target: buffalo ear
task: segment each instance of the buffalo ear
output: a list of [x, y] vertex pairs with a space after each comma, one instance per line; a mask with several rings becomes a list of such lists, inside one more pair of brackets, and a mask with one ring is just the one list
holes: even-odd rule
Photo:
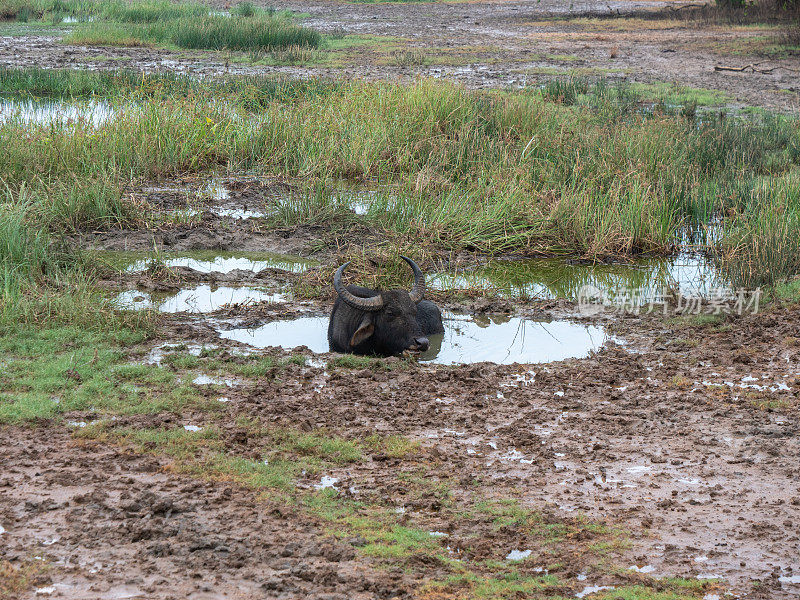
[[374, 325], [372, 321], [371, 315], [366, 315], [353, 335], [350, 341], [350, 346], [355, 347], [373, 335], [374, 331]]

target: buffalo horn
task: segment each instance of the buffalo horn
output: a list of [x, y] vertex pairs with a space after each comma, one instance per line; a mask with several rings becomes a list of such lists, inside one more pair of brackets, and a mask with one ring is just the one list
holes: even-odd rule
[[414, 285], [409, 294], [412, 301], [416, 303], [420, 302], [424, 297], [426, 289], [425, 277], [422, 271], [414, 261], [407, 257], [401, 255], [401, 258], [412, 268], [414, 275]]
[[380, 295], [367, 298], [358, 297], [347, 290], [341, 282], [341, 278], [344, 271], [351, 262], [347, 262], [339, 267], [334, 275], [333, 284], [336, 291], [340, 298], [346, 303], [354, 308], [367, 311], [375, 311], [380, 310], [383, 306], [383, 300]]

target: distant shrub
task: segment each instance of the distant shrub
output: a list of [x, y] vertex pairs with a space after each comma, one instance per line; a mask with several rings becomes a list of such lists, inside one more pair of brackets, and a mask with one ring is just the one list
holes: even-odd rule
[[576, 103], [579, 96], [587, 94], [589, 90], [589, 84], [588, 80], [581, 78], [576, 79], [570, 78], [565, 80], [558, 79], [549, 81], [542, 87], [541, 91], [542, 95], [545, 99], [567, 105], [572, 105]]
[[238, 3], [231, 11], [231, 14], [235, 16], [242, 17], [251, 17], [255, 16], [256, 12], [256, 8], [251, 2], [246, 1]]

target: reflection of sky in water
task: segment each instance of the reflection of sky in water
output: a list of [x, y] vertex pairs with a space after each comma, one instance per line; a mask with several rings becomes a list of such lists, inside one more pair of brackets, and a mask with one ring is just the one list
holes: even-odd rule
[[127, 291], [118, 295], [116, 299], [117, 305], [122, 308], [135, 310], [147, 308], [152, 308], [164, 313], [189, 312], [201, 313], [213, 311], [226, 304], [247, 304], [265, 301], [274, 302], [285, 300], [285, 296], [281, 294], [269, 293], [265, 291], [248, 287], [229, 287], [225, 286], [213, 288], [208, 285], [201, 285], [191, 289], [184, 289], [172, 295], [160, 294], [151, 294], [134, 290]]
[[[500, 364], [523, 363], [537, 363], [584, 357], [592, 350], [598, 349], [609, 339], [602, 328], [561, 321], [546, 323], [502, 316], [471, 319], [455, 316], [445, 319], [445, 336], [431, 336], [431, 347], [419, 360], [442, 364], [455, 364], [487, 361]], [[303, 345], [315, 352], [328, 352], [327, 329], [328, 317], [304, 317], [289, 321], [275, 321], [254, 329], [235, 329], [220, 332], [220, 337], [262, 348], [278, 345], [288, 350]]]
[[252, 218], [263, 218], [269, 215], [267, 212], [262, 210], [254, 210], [241, 208], [225, 207], [212, 207], [208, 210], [222, 217], [226, 217], [238, 220], [242, 220]]
[[[288, 255], [264, 253], [253, 253], [209, 252], [201, 251], [192, 253], [166, 254], [161, 256], [160, 261], [168, 267], [187, 267], [203, 273], [217, 272], [226, 273], [237, 269], [258, 272], [266, 268], [274, 268], [299, 273], [318, 263], [314, 261]], [[104, 253], [111, 261], [120, 264], [123, 269], [129, 272], [139, 272], [147, 270], [154, 258], [144, 253], [119, 253], [116, 261], [113, 253]]]
[[206, 195], [215, 200], [224, 200], [230, 198], [230, 192], [225, 184], [217, 180], [211, 180], [207, 185], [204, 191]]
[[699, 255], [683, 254], [671, 259], [645, 259], [628, 264], [606, 264], [590, 265], [570, 264], [560, 259], [504, 260], [494, 260], [477, 269], [455, 273], [449, 272], [428, 275], [429, 286], [435, 289], [477, 288], [491, 290], [502, 296], [514, 297], [522, 295], [535, 298], [563, 298], [574, 300], [578, 298], [580, 290], [586, 286], [592, 286], [600, 290], [609, 303], [621, 303], [634, 294], [643, 302], [659, 298], [667, 290], [678, 290], [685, 296], [698, 296], [709, 297], [720, 288], [727, 289], [712, 265]]
[[93, 100], [81, 103], [47, 100], [21, 99], [0, 98], [0, 123], [10, 122], [18, 120], [26, 124], [38, 124], [63, 123], [83, 121], [96, 126], [102, 125], [115, 113], [115, 109], [106, 103]]
[[549, 362], [588, 356], [589, 352], [600, 348], [608, 339], [602, 327], [582, 325], [565, 321], [540, 322], [512, 317], [501, 317], [449, 320], [445, 320], [445, 333], [438, 348], [439, 340], [431, 339], [431, 347], [420, 359], [442, 364], [457, 364], [487, 361], [500, 364]]

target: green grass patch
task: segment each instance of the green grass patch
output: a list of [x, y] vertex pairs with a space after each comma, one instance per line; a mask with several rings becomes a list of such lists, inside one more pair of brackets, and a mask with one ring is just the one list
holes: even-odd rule
[[365, 438], [364, 445], [373, 452], [382, 453], [391, 458], [405, 458], [413, 456], [419, 453], [421, 448], [419, 442], [397, 435], [383, 436], [376, 434]]
[[76, 410], [123, 414], [155, 413], [165, 410], [180, 410], [187, 406], [203, 406], [205, 402], [192, 387], [177, 382], [174, 374], [152, 366], [128, 364], [124, 347], [143, 341], [146, 333], [141, 330], [110, 327], [108, 331], [98, 331], [75, 326], [41, 327], [18, 325], [3, 327], [3, 334], [0, 338], [0, 362], [3, 366], [0, 377], [0, 422], [14, 423], [55, 417], [62, 413]]
[[53, 8], [43, 8], [45, 4], [34, 0], [30, 8], [19, 8], [25, 4], [15, 0], [1, 0], [17, 4], [8, 7], [6, 12], [18, 15], [32, 14], [44, 19], [44, 14], [71, 15], [76, 24], [64, 39], [66, 43], [87, 45], [136, 46], [167, 46], [188, 49], [247, 51], [263, 51], [286, 48], [307, 48], [319, 46], [323, 38], [318, 32], [294, 23], [290, 13], [261, 8], [247, 2], [237, 4], [230, 13], [211, 11], [207, 5], [193, 2], [171, 2], [164, 0], [148, 0], [133, 2], [123, 2], [119, 0], [105, 0], [92, 4], [76, 2]]
[[93, 9], [93, 3], [86, 0], [0, 0], [0, 20], [15, 20], [21, 22], [26, 22], [34, 20], [46, 20], [58, 23], [66, 16], [75, 16], [89, 14]]
[[523, 574], [512, 572], [489, 576], [469, 572], [450, 576], [440, 581], [428, 582], [422, 589], [422, 597], [439, 597], [438, 594], [445, 598], [467, 597], [483, 600], [504, 600], [510, 598], [524, 598], [561, 597], [559, 592], [563, 590], [563, 583], [557, 575], [533, 575]]
[[594, 523], [583, 517], [578, 517], [572, 521], [566, 521], [532, 511], [520, 505], [517, 500], [510, 499], [497, 501], [481, 501], [476, 504], [473, 510], [478, 513], [489, 515], [497, 528], [513, 527], [521, 533], [534, 537], [544, 544], [549, 545], [561, 543], [581, 532], [586, 539], [595, 538], [603, 538], [603, 542], [609, 544], [611, 548], [624, 538], [622, 532], [612, 530], [602, 525]]
[[[780, 176], [759, 178], [737, 190], [733, 203], [734, 216], [726, 223], [725, 235], [717, 245], [719, 260], [722, 270], [736, 286], [751, 289], [761, 286], [785, 283], [800, 271], [800, 169]], [[781, 293], [792, 289], [792, 283], [781, 288]]]
[[187, 49], [232, 50], [236, 51], [265, 50], [293, 47], [317, 47], [321, 41], [321, 35], [315, 31], [295, 24], [287, 18], [280, 16], [256, 16], [249, 18], [236, 18], [217, 15], [203, 15], [141, 23], [135, 22], [94, 21], [79, 25], [64, 39], [67, 43], [85, 45], [137, 46], [148, 45], [164, 45]]
[[12, 562], [5, 559], [0, 559], [0, 596], [10, 598], [17, 597], [21, 594], [27, 591], [39, 581], [41, 576], [49, 570], [50, 566], [46, 561], [33, 559], [29, 560], [17, 561]]

